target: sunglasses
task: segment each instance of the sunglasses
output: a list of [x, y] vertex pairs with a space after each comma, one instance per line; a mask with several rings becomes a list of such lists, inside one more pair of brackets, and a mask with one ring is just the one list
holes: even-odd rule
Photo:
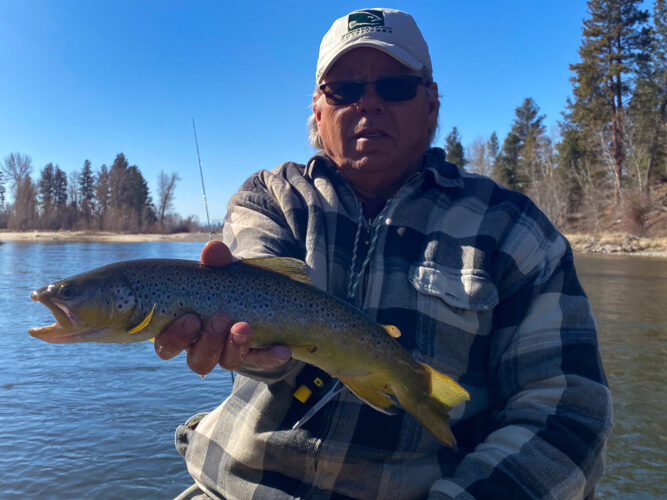
[[319, 89], [326, 97], [330, 104], [337, 105], [347, 105], [355, 103], [361, 98], [365, 91], [366, 85], [374, 85], [376, 92], [383, 101], [394, 102], [399, 102], [413, 99], [416, 95], [419, 85], [426, 85], [423, 79], [419, 76], [405, 75], [400, 76], [386, 77], [372, 82], [345, 80], [331, 82], [320, 85]]

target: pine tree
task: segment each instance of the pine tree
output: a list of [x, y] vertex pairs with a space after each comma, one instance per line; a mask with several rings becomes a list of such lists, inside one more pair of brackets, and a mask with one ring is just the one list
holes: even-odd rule
[[122, 194], [122, 205], [127, 208], [136, 213], [141, 213], [148, 199], [148, 188], [147, 183], [137, 166], [133, 165], [128, 168], [125, 175], [121, 186]]
[[53, 218], [52, 208], [54, 201], [54, 175], [55, 169], [53, 163], [48, 163], [42, 170], [40, 174], [40, 178], [37, 184], [39, 204], [41, 209], [42, 217], [44, 221], [45, 227], [50, 227], [49, 219]]
[[650, 200], [650, 187], [657, 177], [657, 173], [662, 166], [664, 174], [667, 174], [667, 9], [665, 0], [656, 0], [652, 15], [653, 24], [648, 48], [637, 63], [637, 76], [635, 88], [629, 107], [633, 127], [632, 142], [636, 149], [633, 159], [637, 166], [638, 187], [644, 192], [646, 199]]
[[85, 201], [92, 202], [95, 196], [94, 189], [95, 180], [90, 160], [86, 159], [79, 176], [79, 195], [82, 203]]
[[129, 165], [128, 161], [123, 153], [118, 153], [112, 165], [109, 170], [110, 206], [113, 212], [114, 217], [120, 216], [123, 204], [123, 191], [122, 187], [124, 182], [124, 178]]
[[499, 182], [513, 189], [525, 192], [536, 179], [537, 173], [542, 167], [541, 162], [542, 148], [545, 142], [543, 121], [545, 115], [539, 115], [539, 107], [532, 98], [526, 98], [519, 107], [515, 108], [515, 117], [512, 127], [505, 140], [494, 169], [494, 177]]
[[111, 193], [109, 177], [109, 172], [107, 166], [103, 164], [97, 173], [94, 185], [96, 204], [96, 210], [95, 212], [98, 219], [98, 225], [99, 229], [106, 229], [106, 220], [107, 220], [110, 207]]
[[[648, 18], [648, 12], [639, 8], [642, 0], [588, 0], [589, 18], [584, 20], [583, 36], [579, 52], [581, 61], [569, 67], [576, 74], [572, 77], [574, 100], [569, 104], [572, 122], [584, 130], [586, 139], [590, 146], [600, 141], [602, 150], [610, 159], [614, 176], [614, 200], [619, 199], [626, 152], [624, 146], [624, 99], [630, 90], [632, 69], [640, 55], [644, 52], [649, 40], [645, 24]], [[588, 150], [592, 152], [595, 148], [588, 146]]]
[[67, 174], [56, 164], [54, 173], [53, 196], [53, 200], [57, 210], [61, 210], [66, 207], [68, 198], [68, 183]]
[[510, 131], [504, 140], [502, 149], [499, 153], [494, 166], [494, 179], [501, 184], [511, 189], [517, 189], [517, 175], [521, 143], [521, 139], [516, 132]]
[[499, 143], [497, 135], [495, 131], [493, 131], [487, 143], [486, 149], [489, 160], [493, 165], [498, 157], [500, 146], [499, 148]]
[[445, 142], [446, 160], [455, 164], [460, 168], [464, 168], [467, 163], [465, 156], [464, 149], [461, 142], [461, 136], [458, 131], [455, 126], [446, 138]]
[[78, 180], [80, 205], [85, 227], [90, 227], [90, 220], [94, 208], [95, 190], [95, 177], [92, 170], [91, 163], [88, 159], [86, 159], [83, 166]]
[[544, 177], [543, 173], [546, 165], [545, 150], [549, 143], [545, 133], [545, 128], [543, 124], [544, 115], [539, 115], [539, 107], [532, 98], [527, 98], [516, 110], [516, 116], [513, 129], [521, 141], [518, 168], [516, 174], [516, 188], [526, 193], [531, 186], [540, 181]]

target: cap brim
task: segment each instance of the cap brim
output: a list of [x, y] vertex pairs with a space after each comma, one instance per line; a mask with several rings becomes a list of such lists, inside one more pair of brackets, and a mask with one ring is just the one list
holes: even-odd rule
[[343, 55], [356, 48], [365, 47], [373, 48], [381, 51], [389, 55], [408, 68], [415, 71], [419, 71], [424, 67], [423, 63], [406, 51], [393, 45], [377, 40], [367, 40], [361, 39], [350, 44], [336, 54], [333, 58], [320, 68], [320, 72], [317, 76], [317, 83], [320, 83], [322, 79], [332, 67]]

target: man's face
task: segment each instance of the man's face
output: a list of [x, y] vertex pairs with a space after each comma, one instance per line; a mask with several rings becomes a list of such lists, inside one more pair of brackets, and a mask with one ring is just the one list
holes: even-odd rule
[[[379, 97], [373, 85], [366, 85], [364, 94], [357, 102], [347, 105], [334, 105], [322, 94], [315, 97], [313, 107], [325, 153], [331, 158], [364, 198], [374, 198], [391, 195], [408, 175], [420, 167], [423, 154], [429, 143], [429, 130], [436, 128], [438, 108], [436, 84], [430, 84], [431, 91], [421, 84], [414, 99], [398, 102], [388, 102]], [[325, 76], [321, 83], [348, 80], [370, 82], [386, 77], [417, 74], [383, 52], [372, 48], [357, 48], [343, 55]]]

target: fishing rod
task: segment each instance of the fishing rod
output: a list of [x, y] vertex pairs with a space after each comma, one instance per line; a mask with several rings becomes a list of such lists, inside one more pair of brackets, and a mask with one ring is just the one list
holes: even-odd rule
[[203, 172], [198, 143], [197, 135], [194, 117], [192, 121], [193, 130], [198, 162], [201, 182], [203, 198], [204, 203], [205, 207], [208, 226], [209, 232], [209, 240], [212, 240], [212, 228], [210, 220], [204, 181]]
[[[193, 117], [192, 122], [193, 130], [198, 162], [201, 182], [202, 188], [203, 199], [205, 207], [207, 220], [209, 231], [209, 240], [212, 240], [212, 228], [210, 220], [204, 181], [203, 174], [203, 170], [201, 161], [196, 129], [195, 121]], [[230, 370], [231, 381], [233, 386], [235, 379], [234, 371]]]

